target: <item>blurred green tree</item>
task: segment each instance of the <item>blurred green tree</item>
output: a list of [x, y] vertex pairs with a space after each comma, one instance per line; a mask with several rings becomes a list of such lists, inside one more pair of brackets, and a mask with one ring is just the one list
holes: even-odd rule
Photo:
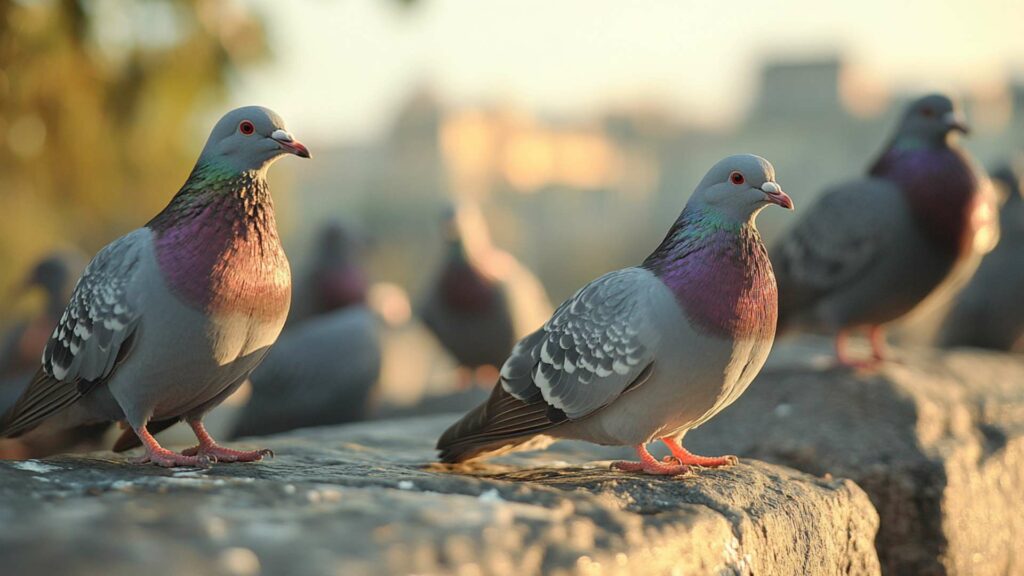
[[163, 206], [194, 162], [195, 139], [205, 137], [207, 127], [194, 124], [222, 100], [233, 72], [269, 56], [262, 17], [241, 2], [216, 0], [0, 0], [0, 213], [4, 213], [0, 239], [0, 319], [10, 312], [5, 294], [29, 264], [41, 254], [61, 244], [73, 244], [91, 253], [116, 236], [137, 226]]

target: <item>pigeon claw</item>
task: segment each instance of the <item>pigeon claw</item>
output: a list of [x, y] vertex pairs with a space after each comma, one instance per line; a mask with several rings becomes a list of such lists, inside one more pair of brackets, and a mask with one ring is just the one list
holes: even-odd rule
[[693, 454], [684, 448], [675, 438], [669, 437], [665, 437], [660, 440], [668, 447], [672, 454], [672, 457], [666, 457], [665, 461], [669, 461], [674, 460], [683, 465], [711, 468], [735, 465], [739, 463], [739, 459], [733, 455], [728, 455], [717, 457], [711, 457], [701, 456]]
[[272, 450], [268, 449], [261, 449], [249, 451], [236, 450], [223, 447], [215, 444], [209, 445], [201, 445], [188, 448], [181, 453], [186, 456], [204, 457], [216, 462], [232, 463], [233, 462], [254, 462], [263, 460], [266, 457], [273, 458], [274, 454]]
[[158, 450], [147, 450], [147, 454], [131, 460], [132, 463], [141, 464], [153, 464], [162, 467], [168, 468], [182, 466], [205, 468], [210, 468], [214, 460], [205, 455], [197, 455], [181, 454], [162, 448]]
[[617, 461], [612, 464], [613, 469], [630, 472], [641, 472], [652, 475], [659, 475], [674, 476], [687, 474], [690, 470], [689, 466], [680, 464], [668, 464], [656, 461], [650, 462]]

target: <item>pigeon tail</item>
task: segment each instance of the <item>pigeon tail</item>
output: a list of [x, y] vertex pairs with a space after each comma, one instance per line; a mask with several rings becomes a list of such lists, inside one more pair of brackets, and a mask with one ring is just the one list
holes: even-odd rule
[[507, 392], [499, 382], [486, 402], [472, 410], [443, 433], [436, 446], [441, 461], [447, 463], [464, 462], [490, 453], [507, 451], [529, 441], [534, 437], [557, 425], [548, 415], [549, 407], [543, 400], [530, 403], [518, 399]]

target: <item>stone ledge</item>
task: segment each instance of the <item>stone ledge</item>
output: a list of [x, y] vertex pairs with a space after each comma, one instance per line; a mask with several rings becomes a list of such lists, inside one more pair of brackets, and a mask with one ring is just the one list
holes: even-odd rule
[[703, 470], [688, 478], [652, 478], [609, 471], [606, 463], [583, 463], [606, 453], [578, 443], [563, 443], [542, 454], [510, 456], [454, 474], [432, 462], [432, 441], [455, 416], [445, 416], [307, 430], [247, 443], [274, 448], [277, 459], [250, 465], [215, 465], [211, 470], [166, 470], [128, 465], [109, 453], [0, 464], [0, 558], [5, 574], [41, 573], [84, 574], [374, 574], [381, 573], [590, 574], [878, 574], [879, 564], [873, 545], [878, 519], [864, 492], [850, 481], [816, 478], [778, 466], [751, 461], [725, 470]]

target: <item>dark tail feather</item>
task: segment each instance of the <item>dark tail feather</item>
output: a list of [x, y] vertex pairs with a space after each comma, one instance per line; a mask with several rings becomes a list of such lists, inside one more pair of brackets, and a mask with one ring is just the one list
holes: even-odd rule
[[82, 398], [82, 392], [77, 384], [57, 380], [40, 368], [33, 377], [26, 390], [14, 405], [0, 419], [0, 437], [16, 437], [32, 430], [53, 414]]
[[564, 415], [553, 414], [543, 399], [533, 402], [524, 402], [507, 393], [499, 382], [487, 401], [471, 411], [444, 432], [436, 444], [442, 462], [453, 463], [463, 462], [496, 450], [521, 444], [564, 420]]
[[[112, 449], [115, 453], [123, 452], [143, 445], [138, 436], [131, 427], [127, 427], [115, 443]], [[149, 422], [146, 427], [149, 432], [154, 435], [159, 433], [179, 422], [181, 418], [174, 418], [153, 422]]]

